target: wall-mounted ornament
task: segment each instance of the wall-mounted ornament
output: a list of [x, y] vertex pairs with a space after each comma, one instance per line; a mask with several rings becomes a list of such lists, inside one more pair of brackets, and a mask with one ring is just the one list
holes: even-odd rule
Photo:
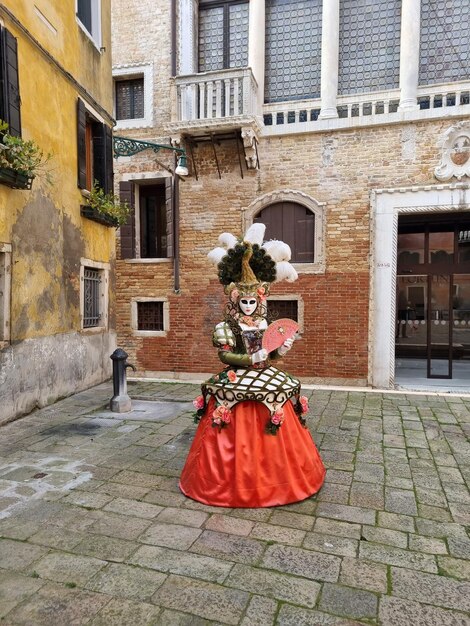
[[470, 124], [467, 122], [461, 122], [449, 128], [443, 136], [440, 143], [442, 151], [441, 161], [434, 171], [435, 176], [438, 180], [447, 181], [454, 177], [460, 180], [465, 176], [470, 177]]

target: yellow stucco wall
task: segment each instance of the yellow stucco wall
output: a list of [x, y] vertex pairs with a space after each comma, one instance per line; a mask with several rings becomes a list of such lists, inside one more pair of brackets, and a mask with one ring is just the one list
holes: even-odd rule
[[[36, 177], [31, 190], [13, 190], [0, 183], [0, 243], [12, 244], [11, 342], [80, 330], [80, 258], [114, 264], [115, 230], [80, 217], [80, 204], [84, 203], [82, 192], [77, 186], [77, 100], [79, 96], [111, 125], [112, 107], [111, 53], [110, 44], [110, 0], [101, 0], [102, 22], [102, 50], [98, 49], [80, 27], [76, 19], [74, 0], [4, 0], [0, 5], [0, 21], [17, 38], [21, 107], [22, 137], [32, 139], [52, 156], [46, 167], [52, 179], [51, 185], [42, 174]], [[32, 39], [36, 40], [49, 54], [49, 58]], [[110, 304], [113, 310], [113, 295], [111, 289]]]

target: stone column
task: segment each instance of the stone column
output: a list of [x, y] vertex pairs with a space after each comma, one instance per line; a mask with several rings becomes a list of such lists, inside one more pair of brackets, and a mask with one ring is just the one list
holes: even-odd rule
[[197, 5], [195, 0], [179, 0], [179, 7], [178, 32], [178, 74], [181, 75], [193, 74], [197, 72]]
[[265, 54], [265, 0], [250, 0], [249, 7], [249, 37], [248, 64], [251, 68], [258, 87], [257, 99], [258, 109], [257, 114], [262, 116], [262, 107], [264, 103]]
[[419, 68], [420, 26], [421, 0], [403, 0], [402, 5], [401, 30], [400, 59], [400, 76], [399, 81], [400, 93], [399, 111], [415, 110], [419, 108], [417, 101], [417, 95]]
[[338, 81], [339, 45], [339, 0], [324, 0], [323, 5], [322, 21], [321, 68], [321, 110], [319, 115], [319, 119], [338, 118], [337, 107]]
[[[178, 75], [189, 75], [197, 73], [198, 68], [197, 43], [198, 45], [197, 28], [197, 20], [198, 10], [196, 0], [179, 0], [178, 29]], [[182, 88], [180, 96], [180, 108], [179, 117], [184, 120], [194, 119], [196, 115], [196, 90], [194, 86], [190, 86]]]

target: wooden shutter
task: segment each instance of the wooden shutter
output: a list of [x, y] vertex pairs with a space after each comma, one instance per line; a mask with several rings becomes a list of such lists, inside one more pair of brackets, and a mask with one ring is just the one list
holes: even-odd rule
[[315, 226], [315, 214], [304, 206], [291, 203], [284, 203], [287, 205], [286, 209], [289, 215], [289, 220], [294, 223], [295, 231], [295, 239], [294, 250], [292, 260], [298, 263], [314, 263], [314, 256]]
[[314, 263], [315, 214], [304, 206], [293, 202], [279, 202], [271, 205], [262, 210], [255, 218], [253, 222], [260, 222], [266, 225], [266, 229], [265, 240], [278, 239], [283, 241], [291, 247], [292, 255], [291, 261], [299, 263]]
[[1, 85], [0, 106], [0, 118], [9, 123], [9, 134], [16, 136], [21, 136], [21, 126], [20, 103], [18, 62], [17, 39], [6, 29], [0, 26], [0, 81]]
[[104, 148], [105, 160], [105, 186], [104, 188], [106, 193], [112, 193], [114, 190], [113, 158], [113, 139], [112, 130], [109, 126], [105, 125], [104, 127], [105, 131], [105, 144]]
[[92, 170], [93, 184], [96, 180], [101, 189], [105, 190], [106, 182], [106, 166], [105, 143], [105, 125], [97, 122], [93, 122], [92, 127], [93, 157], [93, 166]]
[[113, 192], [113, 158], [112, 129], [105, 124], [95, 122], [93, 125], [93, 181], [98, 181], [99, 186], [107, 193]]
[[166, 215], [167, 241], [167, 251], [166, 255], [168, 259], [174, 257], [174, 202], [173, 204], [174, 196], [174, 177], [165, 177], [165, 193]]
[[86, 109], [82, 100], [78, 98], [77, 103], [77, 148], [78, 170], [78, 179], [77, 183], [79, 188], [86, 189], [87, 185], [86, 164]]
[[119, 186], [120, 192], [120, 198], [122, 202], [127, 202], [131, 208], [130, 214], [126, 223], [120, 227], [121, 257], [122, 259], [131, 258], [135, 258], [135, 190], [134, 183], [122, 181]]

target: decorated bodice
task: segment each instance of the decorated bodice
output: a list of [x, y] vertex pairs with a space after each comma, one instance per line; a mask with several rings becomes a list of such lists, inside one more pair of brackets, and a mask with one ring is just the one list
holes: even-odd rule
[[251, 361], [251, 355], [262, 349], [262, 341], [263, 335], [268, 325], [264, 318], [254, 318], [249, 324], [239, 319], [236, 324], [225, 321], [217, 324], [214, 331], [213, 342], [218, 349], [221, 360], [229, 367], [212, 377], [203, 384], [202, 389], [204, 395], [212, 395], [219, 402], [230, 408], [237, 403], [246, 400], [254, 400], [264, 403], [272, 414], [290, 398], [300, 393], [300, 385], [299, 381], [270, 364], [271, 358], [277, 358], [275, 354], [270, 355], [267, 360], [253, 365]]

